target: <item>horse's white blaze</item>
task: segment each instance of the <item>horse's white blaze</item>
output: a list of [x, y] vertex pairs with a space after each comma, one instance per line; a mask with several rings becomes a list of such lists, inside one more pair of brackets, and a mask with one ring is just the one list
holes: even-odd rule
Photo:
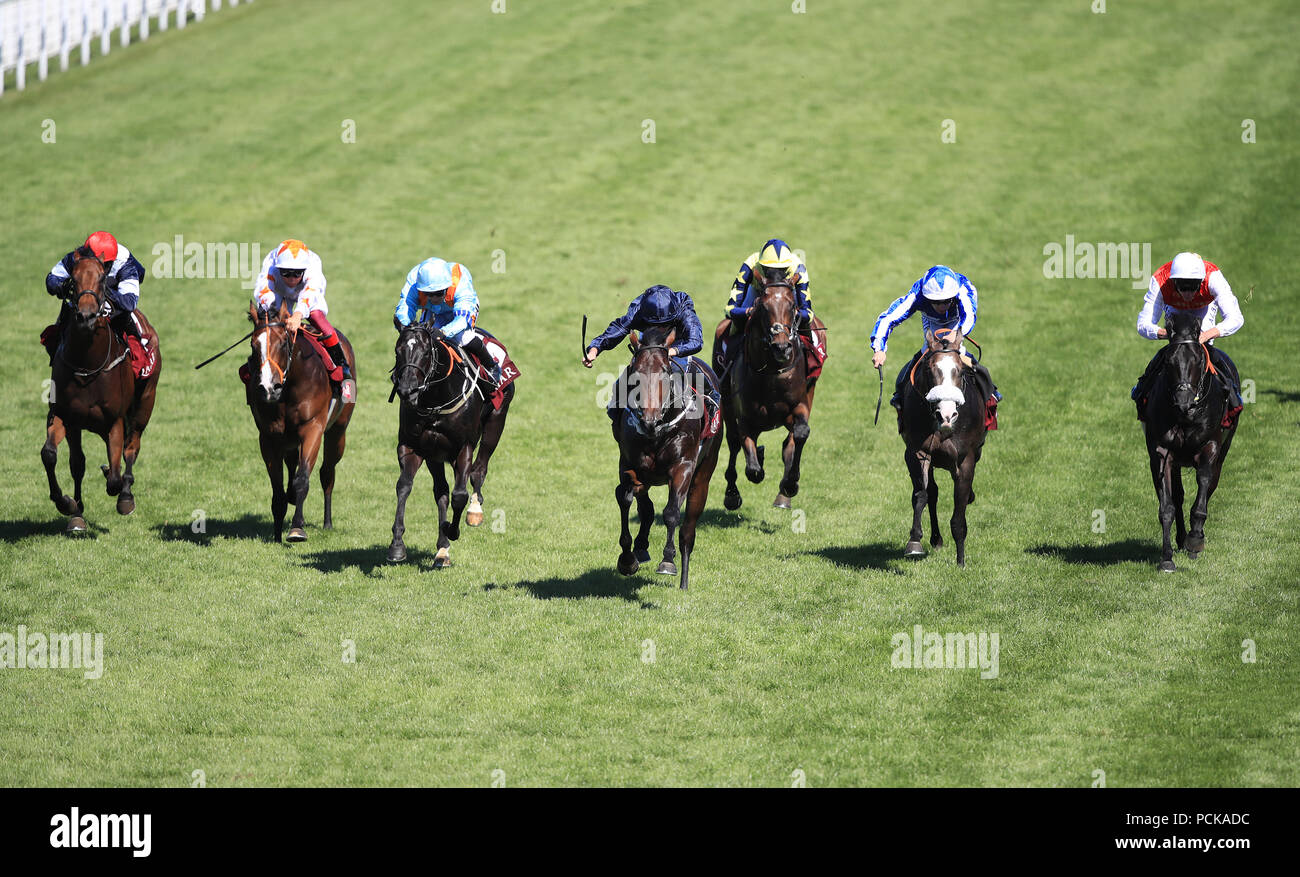
[[951, 425], [956, 418], [959, 406], [966, 401], [959, 382], [960, 364], [956, 355], [941, 356], [935, 364], [940, 375], [940, 382], [930, 390], [926, 397], [929, 402], [938, 402], [938, 413], [942, 424]]
[[269, 362], [268, 347], [269, 330], [264, 330], [258, 337], [258, 341], [261, 351], [261, 356], [262, 362], [260, 376], [261, 384], [264, 389], [268, 391], [272, 390], [272, 374]]

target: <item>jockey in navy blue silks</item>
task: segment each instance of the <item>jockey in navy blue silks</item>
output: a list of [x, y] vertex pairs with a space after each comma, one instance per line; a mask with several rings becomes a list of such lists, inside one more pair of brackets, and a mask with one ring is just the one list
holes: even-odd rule
[[[612, 321], [604, 332], [590, 342], [582, 360], [583, 366], [590, 368], [600, 352], [616, 347], [630, 332], [670, 324], [675, 331], [674, 345], [668, 349], [668, 355], [684, 373], [689, 371], [689, 358], [703, 349], [703, 330], [689, 293], [674, 290], [660, 284], [649, 288], [631, 302], [625, 315]], [[616, 394], [610, 405], [609, 412], [612, 419], [617, 417]]]
[[[121, 336], [133, 335], [144, 345], [148, 344], [133, 316], [139, 300], [140, 285], [145, 277], [145, 268], [126, 247], [119, 244], [113, 235], [105, 231], [98, 231], [88, 237], [82, 247], [91, 250], [104, 265], [107, 294], [105, 305], [111, 312], [110, 326]], [[46, 291], [62, 300], [59, 317], [54, 326], [53, 342], [49, 347], [52, 360], [64, 322], [75, 308], [75, 303], [68, 296], [71, 282], [70, 272], [78, 257], [75, 249], [63, 257], [51, 270], [45, 279]]]

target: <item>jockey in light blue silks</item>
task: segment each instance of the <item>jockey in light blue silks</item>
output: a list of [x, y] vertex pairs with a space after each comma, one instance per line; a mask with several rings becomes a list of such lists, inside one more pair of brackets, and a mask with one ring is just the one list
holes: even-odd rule
[[500, 384], [501, 367], [486, 346], [476, 327], [479, 303], [470, 272], [464, 265], [430, 257], [412, 268], [408, 274], [395, 311], [394, 324], [398, 331], [414, 322], [428, 324], [442, 331], [447, 340], [472, 354], [486, 367], [491, 370], [494, 384]]
[[[923, 336], [928, 336], [937, 330], [948, 328], [959, 332], [963, 338], [971, 333], [976, 323], [978, 304], [978, 293], [967, 277], [943, 265], [935, 265], [915, 282], [907, 293], [896, 300], [878, 317], [871, 334], [872, 365], [879, 368], [885, 363], [888, 338], [892, 330], [915, 313], [921, 313]], [[899, 410], [901, 420], [903, 382], [925, 349], [924, 343], [898, 374], [894, 394], [889, 403]], [[971, 364], [988, 390], [988, 407], [993, 408], [1002, 398], [994, 386], [986, 368], [972, 358]]]

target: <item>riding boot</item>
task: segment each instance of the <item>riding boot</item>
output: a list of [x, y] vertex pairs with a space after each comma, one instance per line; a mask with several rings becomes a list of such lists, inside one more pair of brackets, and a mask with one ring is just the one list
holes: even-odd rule
[[341, 369], [340, 392], [342, 400], [345, 404], [355, 401], [356, 396], [355, 381], [350, 367], [344, 354], [342, 345], [337, 342], [333, 345], [326, 348], [330, 355], [334, 365]]
[[1153, 356], [1144, 372], [1132, 389], [1131, 396], [1136, 405], [1138, 418], [1142, 422], [1145, 418], [1145, 395], [1151, 380], [1163, 364], [1168, 352], [1168, 346], [1164, 346]]
[[488, 350], [481, 337], [474, 335], [462, 345], [463, 349], [473, 354], [484, 367], [488, 369], [491, 375], [491, 382], [494, 389], [501, 383], [501, 370], [500, 366]]

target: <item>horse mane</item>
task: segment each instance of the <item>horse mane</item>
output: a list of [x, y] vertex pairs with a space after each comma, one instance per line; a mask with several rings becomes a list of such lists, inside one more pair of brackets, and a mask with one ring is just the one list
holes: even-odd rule
[[1199, 338], [1201, 326], [1201, 319], [1190, 311], [1180, 310], [1175, 310], [1167, 314], [1167, 329], [1170, 340], [1185, 338]]

